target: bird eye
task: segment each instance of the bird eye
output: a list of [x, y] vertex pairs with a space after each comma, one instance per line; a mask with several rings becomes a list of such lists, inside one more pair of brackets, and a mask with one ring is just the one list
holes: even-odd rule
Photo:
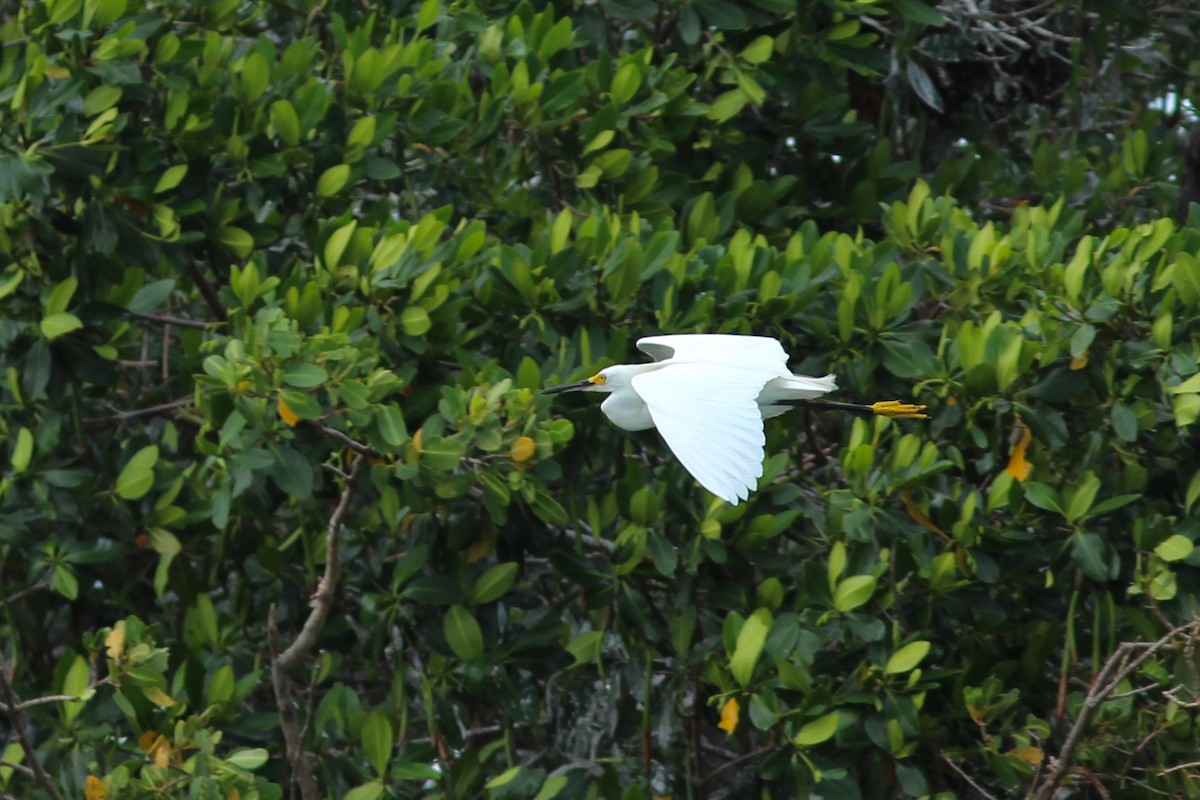
[[603, 373], [599, 373], [587, 379], [591, 383], [598, 386], [603, 386], [606, 382], [606, 377]]

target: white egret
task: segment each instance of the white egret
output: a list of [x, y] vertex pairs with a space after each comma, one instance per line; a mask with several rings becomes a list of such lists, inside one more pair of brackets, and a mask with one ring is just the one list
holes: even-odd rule
[[896, 418], [925, 418], [924, 406], [893, 401], [863, 405], [815, 400], [837, 388], [834, 374], [817, 377], [793, 374], [787, 367], [788, 356], [779, 341], [769, 337], [719, 334], [683, 334], [639, 338], [636, 346], [654, 360], [650, 363], [613, 365], [586, 379], [546, 389], [544, 393], [583, 391], [608, 393], [600, 408], [617, 427], [632, 431], [656, 428], [685, 469], [706, 489], [733, 505], [746, 499], [763, 473], [765, 438], [763, 420], [784, 413], [790, 406], [812, 405], [879, 414]]

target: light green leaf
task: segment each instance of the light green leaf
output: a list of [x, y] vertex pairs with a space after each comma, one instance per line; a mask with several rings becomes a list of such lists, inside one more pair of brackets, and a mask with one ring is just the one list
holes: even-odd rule
[[387, 767], [395, 743], [393, 729], [390, 721], [383, 712], [376, 711], [369, 714], [361, 729], [361, 738], [367, 759], [381, 779], [386, 775]]
[[888, 660], [884, 668], [884, 674], [888, 675], [908, 672], [915, 668], [925, 657], [929, 652], [931, 645], [930, 641], [920, 640], [909, 643], [897, 650]]
[[357, 226], [357, 221], [353, 220], [340, 227], [329, 236], [323, 252], [324, 262], [327, 267], [334, 268], [340, 265], [342, 256]]
[[228, 763], [240, 769], [251, 771], [256, 769], [266, 763], [269, 757], [269, 752], [264, 748], [241, 748], [229, 754], [226, 759]]
[[747, 686], [751, 681], [755, 665], [761, 653], [773, 620], [770, 611], [765, 608], [759, 608], [747, 618], [738, 634], [734, 650], [729, 662], [730, 672], [740, 685]]
[[1194, 549], [1194, 544], [1185, 536], [1178, 534], [1174, 534], [1154, 548], [1154, 552], [1161, 558], [1169, 562], [1180, 561], [1190, 556]]
[[72, 313], [62, 312], [45, 316], [41, 321], [39, 326], [42, 333], [48, 340], [53, 340], [73, 331], [83, 327], [82, 321]]
[[382, 782], [378, 781], [374, 781], [369, 783], [361, 785], [349, 790], [343, 797], [343, 800], [377, 800], [384, 794], [384, 786]]
[[793, 743], [799, 746], [812, 746], [827, 741], [835, 735], [838, 728], [839, 716], [836, 711], [823, 716], [804, 725], [793, 738]]
[[187, 164], [180, 164], [167, 168], [161, 175], [153, 191], [156, 194], [175, 189], [187, 174], [188, 168]]
[[16, 474], [22, 474], [29, 468], [33, 451], [33, 438], [28, 428], [22, 427], [17, 432], [16, 440], [11, 459], [12, 468]]
[[349, 164], [339, 164], [328, 169], [319, 177], [316, 186], [315, 192], [318, 197], [329, 197], [338, 193], [348, 182], [351, 168]]
[[870, 575], [853, 575], [839, 582], [834, 592], [833, 603], [836, 610], [840, 612], [847, 612], [864, 604], [869, 601], [875, 591], [877, 579]]
[[127, 500], [136, 500], [145, 495], [153, 485], [154, 477], [153, 469], [159, 457], [159, 450], [157, 445], [150, 445], [142, 448], [131, 457], [119, 474], [115, 486], [115, 491], [118, 496]]

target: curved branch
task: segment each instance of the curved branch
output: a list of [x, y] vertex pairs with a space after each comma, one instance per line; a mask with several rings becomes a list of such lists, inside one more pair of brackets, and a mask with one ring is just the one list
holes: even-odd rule
[[339, 532], [352, 495], [354, 481], [368, 460], [361, 456], [356, 459], [338, 502], [327, 524], [325, 569], [311, 600], [311, 610], [300, 632], [289, 646], [281, 652], [277, 651], [279, 637], [273, 604], [269, 613], [268, 626], [271, 655], [271, 677], [285, 740], [287, 758], [293, 769], [294, 778], [304, 800], [319, 800], [321, 795], [303, 746], [301, 729], [297, 719], [293, 697], [293, 685], [288, 673], [308, 657], [330, 612], [339, 574], [340, 548]]

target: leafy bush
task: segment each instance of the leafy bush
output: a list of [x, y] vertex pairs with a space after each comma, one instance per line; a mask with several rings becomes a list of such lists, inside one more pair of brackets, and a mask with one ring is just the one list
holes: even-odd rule
[[[1042, 21], [999, 38], [989, 3], [602, 0], [597, 4], [277, 3], [38, 0], [3, 16], [0, 125], [0, 429], [8, 457], [0, 483], [1, 708], [7, 719], [0, 788], [19, 797], [490, 797], [501, 798], [1057, 796], [1196, 796], [1196, 516], [1200, 471], [1188, 434], [1200, 415], [1200, 228], [1173, 224], [1176, 110], [1156, 100], [1193, 87], [1198, 67], [1169, 5], [1158, 20], [1115, 3], [1058, 3]], [[750, 502], [730, 508], [698, 488], [653, 435], [615, 431], [586, 398], [550, 398], [538, 389], [631, 357], [637, 335], [661, 331], [757, 333], [780, 337], [800, 372], [836, 372], [845, 398], [909, 397], [933, 409], [927, 424], [799, 412], [768, 423], [765, 474]], [[991, 203], [1021, 190], [1046, 195], [1029, 205]], [[1176, 66], [1157, 78], [1138, 67], [1160, 60]]]

